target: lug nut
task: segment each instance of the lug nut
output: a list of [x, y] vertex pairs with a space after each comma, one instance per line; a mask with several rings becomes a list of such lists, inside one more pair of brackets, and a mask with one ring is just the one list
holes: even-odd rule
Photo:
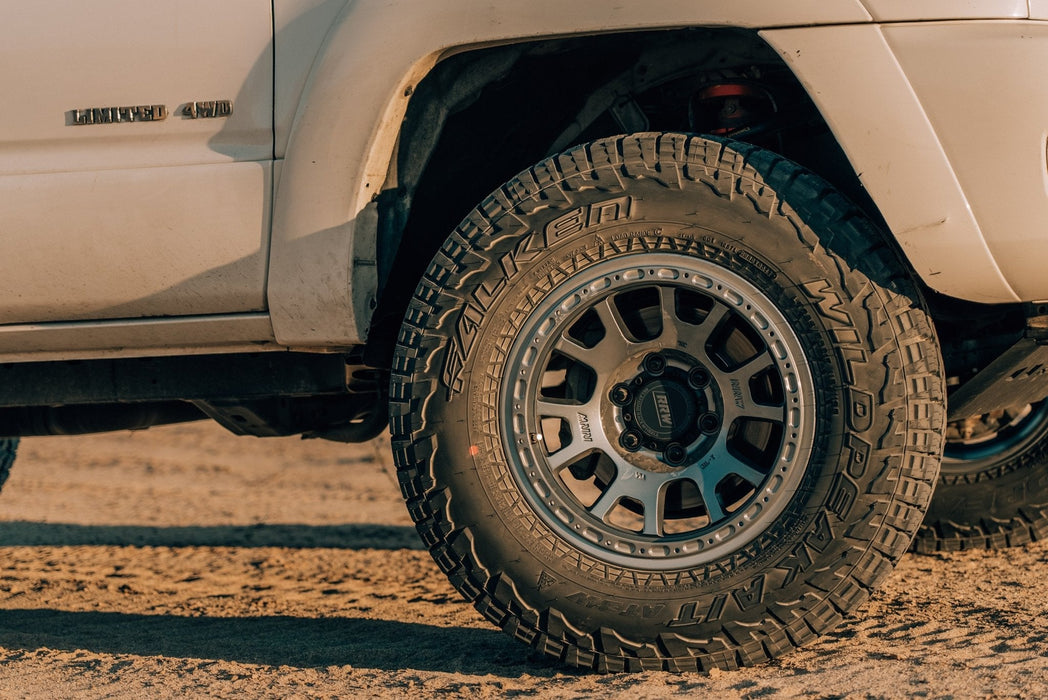
[[621, 446], [630, 452], [634, 452], [640, 449], [642, 442], [641, 436], [637, 431], [629, 430], [621, 434], [619, 441]]
[[666, 361], [664, 357], [657, 353], [650, 353], [643, 359], [643, 365], [648, 374], [654, 376], [658, 376], [662, 374], [666, 367]]
[[720, 428], [720, 419], [715, 413], [705, 413], [698, 418], [698, 426], [703, 433], [710, 434], [715, 434]]
[[663, 456], [666, 463], [672, 466], [678, 466], [684, 463], [687, 457], [687, 450], [679, 443], [674, 442], [669, 444], [664, 451]]
[[628, 404], [632, 398], [632, 393], [626, 384], [619, 384], [613, 387], [609, 395], [611, 402], [617, 406], [622, 407]]
[[711, 377], [708, 371], [701, 367], [694, 367], [688, 374], [688, 380], [690, 385], [696, 389], [703, 389], [709, 385], [711, 380]]

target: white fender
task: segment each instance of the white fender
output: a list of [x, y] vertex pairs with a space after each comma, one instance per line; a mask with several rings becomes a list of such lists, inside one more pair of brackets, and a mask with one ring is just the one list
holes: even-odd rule
[[358, 0], [347, 3], [331, 28], [302, 90], [275, 196], [268, 299], [277, 341], [292, 346], [349, 345], [364, 341], [377, 283], [375, 264], [375, 231], [377, 219], [373, 200], [385, 178], [412, 89], [447, 51], [544, 37], [691, 26], [763, 27], [868, 22], [871, 17], [858, 1], [782, 0], [772, 3], [761, 0], [657, 0], [612, 4], [602, 0], [530, 0], [526, 3], [497, 0], [450, 0], [442, 3], [413, 0]]

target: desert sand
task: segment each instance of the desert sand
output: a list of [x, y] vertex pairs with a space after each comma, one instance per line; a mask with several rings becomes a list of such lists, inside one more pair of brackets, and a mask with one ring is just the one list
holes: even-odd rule
[[400, 499], [384, 441], [355, 446], [294, 439], [239, 438], [203, 423], [97, 436], [26, 439], [0, 502], [0, 698], [158, 697], [555, 697], [647, 699], [673, 697], [1048, 697], [1048, 547], [1043, 543], [997, 553], [977, 552], [905, 557], [891, 579], [853, 619], [816, 643], [766, 666], [707, 675], [651, 673], [602, 676], [575, 672], [536, 657], [486, 623], [451, 589], [419, 543]]

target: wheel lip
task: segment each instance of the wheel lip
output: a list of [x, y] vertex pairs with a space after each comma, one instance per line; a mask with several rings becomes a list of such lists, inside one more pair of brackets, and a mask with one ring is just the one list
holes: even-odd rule
[[1048, 435], [1048, 399], [1031, 405], [1030, 410], [1018, 423], [999, 431], [999, 435], [991, 439], [968, 444], [946, 439], [941, 469], [942, 473], [948, 475], [971, 475], [1007, 461], [1039, 442]]
[[[760, 289], [739, 274], [702, 258], [670, 253], [647, 253], [612, 258], [591, 266], [547, 292], [541, 302], [532, 309], [507, 354], [505, 373], [500, 387], [499, 406], [503, 445], [513, 478], [532, 509], [547, 526], [590, 555], [607, 562], [646, 570], [662, 570], [702, 565], [744, 547], [772, 525], [792, 501], [806, 472], [814, 449], [815, 415], [814, 380], [801, 342], [778, 307]], [[756, 314], [766, 325], [782, 357], [772, 357], [782, 379], [785, 396], [783, 438], [771, 470], [744, 505], [703, 530], [648, 539], [644, 548], [633, 547], [631, 554], [615, 550], [627, 539], [620, 535], [608, 541], [599, 527], [587, 537], [572, 529], [555, 513], [563, 498], [560, 483], [545, 461], [545, 450], [536, 450], [526, 437], [538, 411], [532, 409], [531, 419], [525, 417], [521, 405], [533, 405], [537, 391], [530, 392], [522, 402], [515, 389], [524, 371], [521, 365], [527, 348], [538, 343], [535, 333], [544, 323], [543, 335], [552, 339], [541, 353], [532, 353], [531, 367], [544, 368], [556, 339], [597, 302], [634, 287], [684, 285], [677, 279], [666, 279], [658, 275], [675, 268], [690, 273], [694, 289], [726, 305], [753, 325]], [[642, 273], [637, 278], [587, 298], [588, 304], [568, 302], [586, 296], [582, 291], [602, 279], [635, 271]], [[750, 316], [734, 308], [744, 306], [748, 300], [758, 300]], [[634, 542], [650, 536], [634, 535]], [[604, 544], [593, 540], [596, 533]], [[652, 543], [660, 553], [651, 552]]]

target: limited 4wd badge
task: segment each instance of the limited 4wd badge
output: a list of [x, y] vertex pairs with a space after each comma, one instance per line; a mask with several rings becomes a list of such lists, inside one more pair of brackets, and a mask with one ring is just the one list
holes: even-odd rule
[[[156, 121], [161, 121], [167, 118], [169, 112], [165, 104], [149, 105], [106, 107], [97, 107], [71, 110], [69, 114], [69, 125], [88, 125]], [[179, 108], [178, 113], [184, 118], [193, 119], [229, 117], [232, 113], [233, 105], [231, 100], [189, 101]]]

